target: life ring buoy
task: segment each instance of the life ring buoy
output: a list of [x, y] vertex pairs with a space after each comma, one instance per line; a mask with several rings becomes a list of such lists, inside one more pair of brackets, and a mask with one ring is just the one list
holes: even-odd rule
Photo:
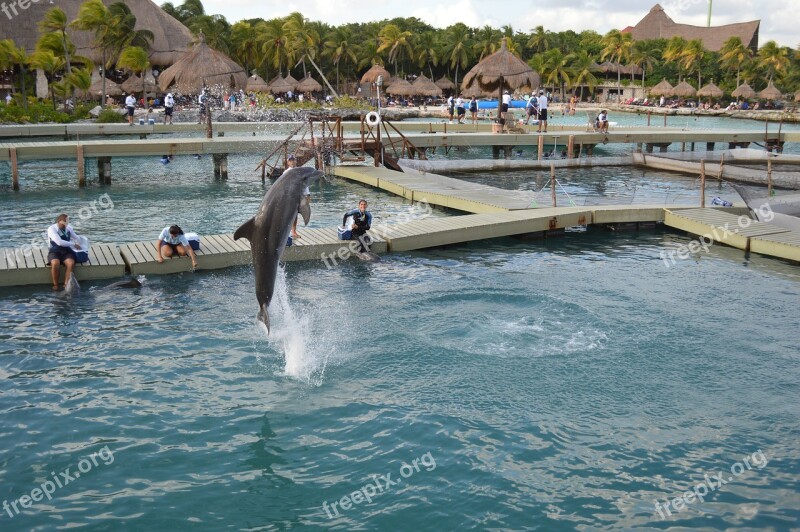
[[381, 122], [381, 117], [377, 112], [373, 111], [366, 114], [365, 120], [366, 124], [370, 126], [378, 126]]

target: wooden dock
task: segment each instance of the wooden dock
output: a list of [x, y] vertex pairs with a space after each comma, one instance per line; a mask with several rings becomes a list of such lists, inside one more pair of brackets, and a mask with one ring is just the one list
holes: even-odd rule
[[705, 208], [677, 210], [666, 209], [664, 222], [667, 226], [679, 229], [701, 237], [708, 242], [719, 242], [743, 250], [747, 253], [751, 252], [800, 262], [800, 235], [785, 228], [771, 224], [754, 220], [745, 215], [738, 215], [721, 210]]
[[[0, 249], [0, 286], [43, 285], [51, 285], [51, 270], [46, 261], [48, 252], [47, 248], [31, 247], [23, 248], [8, 248]], [[76, 278], [80, 281], [106, 279], [124, 276], [126, 269], [126, 264], [117, 246], [112, 244], [96, 244], [90, 247], [89, 262], [75, 265], [74, 271]], [[62, 266], [62, 279], [64, 270]]]

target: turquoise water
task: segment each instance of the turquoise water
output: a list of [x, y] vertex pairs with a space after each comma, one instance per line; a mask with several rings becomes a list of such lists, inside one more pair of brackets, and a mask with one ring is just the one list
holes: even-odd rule
[[[800, 427], [800, 354], [797, 347], [800, 271], [793, 265], [718, 245], [671, 263], [664, 254], [692, 241], [691, 237], [660, 229], [620, 234], [593, 228], [548, 240], [505, 239], [385, 256], [378, 264], [349, 261], [329, 270], [321, 261], [288, 264], [279, 277], [269, 337], [257, 323], [252, 268], [246, 267], [146, 278], [142, 289], [106, 291], [109, 281], [83, 282], [81, 295], [71, 297], [40, 287], [0, 288], [0, 501], [1, 530], [45, 530], [80, 527], [91, 530], [363, 529], [367, 530], [729, 528], [786, 530], [800, 520]], [[62, 209], [95, 241], [120, 242], [153, 238], [164, 225], [175, 222], [202, 233], [229, 232], [254, 213], [264, 192], [250, 155], [230, 158], [231, 178], [223, 184], [210, 179], [210, 161], [181, 157], [165, 167], [156, 160], [114, 159], [114, 184], [76, 189], [73, 170], [33, 162], [23, 166], [23, 192], [1, 191], [0, 247], [21, 246], [37, 236]], [[697, 193], [693, 180], [619, 167], [560, 175], [570, 194], [588, 203], [627, 202]], [[378, 221], [388, 222], [424, 211], [388, 194], [337, 179], [313, 185], [312, 225], [335, 225], [358, 198], [367, 197]], [[536, 175], [519, 172], [470, 178], [530, 195], [538, 188]], [[718, 474], [727, 482], [679, 509], [665, 504]]]

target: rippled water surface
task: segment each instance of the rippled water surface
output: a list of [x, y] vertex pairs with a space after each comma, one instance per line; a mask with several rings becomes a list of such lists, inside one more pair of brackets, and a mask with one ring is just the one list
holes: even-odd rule
[[[81, 294], [72, 297], [41, 287], [0, 288], [0, 500], [1, 530], [316, 530], [457, 530], [471, 528], [500, 530], [757, 529], [790, 530], [800, 521], [800, 355], [798, 348], [800, 273], [797, 266], [718, 245], [671, 263], [663, 253], [691, 242], [691, 237], [660, 229], [615, 233], [593, 228], [546, 240], [504, 239], [386, 256], [378, 263], [347, 261], [330, 270], [321, 262], [289, 263], [279, 276], [270, 336], [257, 322], [252, 267], [148, 277], [140, 290], [108, 290], [109, 281], [83, 282]], [[209, 161], [179, 158], [166, 168], [156, 161], [119, 159], [114, 184], [77, 190], [66, 171], [31, 162], [22, 193], [0, 193], [0, 247], [23, 245], [43, 230], [57, 211], [66, 210], [95, 241], [120, 242], [153, 238], [164, 225], [176, 221], [199, 233], [230, 232], [254, 212], [265, 190], [253, 169], [257, 158], [231, 157], [231, 178], [224, 184], [209, 179]], [[692, 181], [611, 168], [562, 176], [570, 193], [589, 203], [616, 195], [639, 201], [644, 185], [691, 193]], [[312, 186], [312, 224], [335, 225], [344, 209], [366, 196], [380, 220], [390, 222], [412, 211], [408, 202], [366, 187], [331, 179]], [[487, 184], [527, 193], [537, 190], [536, 177], [512, 173], [473, 177]], [[80, 211], [107, 193], [115, 205], [81, 219]], [[665, 507], [689, 490], [704, 496]]]

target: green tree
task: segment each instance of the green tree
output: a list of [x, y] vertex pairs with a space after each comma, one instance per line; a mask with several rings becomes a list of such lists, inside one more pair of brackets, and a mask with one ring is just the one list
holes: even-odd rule
[[240, 21], [231, 26], [230, 37], [231, 50], [236, 61], [244, 66], [245, 70], [249, 73], [254, 69], [260, 67], [260, 55], [257, 48], [254, 44], [258, 41], [257, 25], [247, 21]]
[[571, 71], [569, 67], [570, 58], [563, 53], [560, 48], [552, 48], [543, 54], [545, 59], [545, 67], [544, 76], [547, 84], [558, 87], [562, 97], [565, 93], [564, 87], [570, 84], [570, 77]]
[[458, 79], [459, 68], [464, 68], [470, 63], [470, 56], [469, 51], [471, 47], [470, 31], [468, 27], [462, 23], [458, 23], [449, 27], [445, 31], [445, 43], [444, 57], [451, 68], [455, 68], [455, 79], [456, 91], [460, 90]]
[[634, 42], [631, 51], [630, 60], [631, 64], [642, 68], [642, 89], [645, 90], [645, 80], [647, 71], [654, 68], [662, 54], [662, 52], [653, 41], [646, 40], [644, 41], [638, 41]]
[[758, 51], [758, 65], [765, 70], [768, 76], [768, 80], [772, 81], [776, 74], [781, 74], [785, 73], [790, 63], [787, 50], [778, 46], [775, 41], [767, 41]]
[[[607, 58], [612, 62], [616, 61], [619, 67], [629, 59], [632, 45], [632, 37], [630, 33], [622, 33], [618, 30], [610, 30], [602, 39], [601, 43], [603, 47], [601, 54], [602, 60]], [[617, 92], [617, 100], [619, 101], [621, 94], [621, 68], [617, 68], [618, 79]]]
[[698, 88], [702, 87], [701, 80], [701, 73], [702, 63], [706, 56], [706, 51], [701, 39], [694, 39], [689, 41], [684, 48], [681, 58], [683, 65], [686, 69], [687, 73], [689, 73], [696, 69], [698, 76]]
[[412, 56], [411, 42], [411, 32], [407, 31], [403, 31], [397, 26], [393, 24], [387, 24], [380, 32], [379, 36], [380, 44], [377, 50], [380, 54], [380, 52], [388, 51], [388, 58], [390, 63], [394, 64], [395, 68], [395, 76], [398, 76], [398, 59], [404, 55]]
[[421, 67], [428, 66], [431, 80], [434, 80], [433, 67], [438, 65], [440, 56], [440, 44], [437, 35], [434, 31], [426, 31], [416, 36], [414, 40], [414, 44], [417, 66]]
[[553, 39], [552, 33], [544, 28], [541, 24], [534, 29], [527, 43], [527, 47], [538, 53], [542, 53], [548, 50], [551, 46]]
[[678, 81], [682, 81], [682, 67], [683, 63], [682, 59], [684, 50], [688, 42], [683, 37], [677, 36], [673, 36], [667, 43], [666, 47], [663, 52], [663, 59], [668, 62], [674, 63], [678, 68]]
[[486, 25], [477, 32], [474, 37], [473, 51], [475, 52], [478, 57], [478, 62], [480, 62], [483, 58], [492, 54], [499, 50], [503, 34], [490, 26]]
[[150, 63], [147, 51], [140, 47], [134, 46], [130, 46], [123, 50], [117, 62], [117, 66], [128, 70], [141, 76], [142, 82], [142, 93], [145, 94], [145, 73], [150, 69]]
[[259, 25], [259, 35], [260, 47], [266, 64], [278, 71], [278, 75], [282, 75], [282, 68], [284, 64], [287, 65], [287, 74], [289, 69], [289, 52], [288, 47], [290, 39], [283, 20], [279, 19], [271, 19]]
[[[94, 32], [94, 45], [100, 49], [101, 53], [102, 77], [102, 93], [106, 95], [106, 70], [115, 59], [112, 55], [121, 37], [120, 30], [120, 20], [99, 0], [89, 0], [80, 6], [77, 18], [70, 25], [76, 29]], [[101, 107], [105, 107], [105, 98], [101, 98]]]
[[343, 27], [337, 27], [330, 32], [324, 42], [324, 47], [323, 56], [330, 58], [336, 69], [336, 77], [337, 91], [341, 92], [341, 88], [339, 78], [340, 69], [338, 68], [343, 58], [345, 63], [349, 62], [355, 64], [357, 63], [357, 48], [353, 34], [349, 28]]
[[721, 55], [721, 62], [723, 67], [730, 70], [736, 68], [736, 86], [740, 86], [740, 75], [742, 64], [752, 57], [752, 50], [744, 45], [740, 37], [733, 36], [726, 40], [720, 51]]
[[56, 107], [56, 103], [54, 91], [54, 84], [56, 81], [56, 73], [64, 69], [66, 63], [64, 58], [56, 55], [50, 49], [39, 49], [31, 56], [30, 61], [31, 66], [42, 70], [49, 75], [49, 89], [54, 110]]
[[576, 53], [570, 55], [570, 66], [569, 68], [571, 76], [572, 86], [581, 88], [580, 100], [583, 100], [583, 87], [588, 85], [590, 94], [593, 94], [598, 81], [594, 74], [597, 70], [597, 66], [593, 58], [586, 50], [582, 50]]
[[27, 110], [28, 106], [27, 97], [26, 82], [27, 68], [30, 63], [30, 59], [24, 47], [17, 47], [15, 43], [10, 39], [0, 40], [0, 68], [7, 68], [15, 66], [19, 68], [19, 84], [22, 95], [22, 102], [23, 108]]
[[303, 79], [307, 76], [305, 58], [308, 57], [313, 61], [317, 56], [317, 52], [320, 44], [320, 36], [312, 24], [298, 12], [292, 12], [286, 19], [284, 23], [286, 32], [289, 36], [289, 40], [288, 47], [294, 60], [299, 56], [303, 67]]
[[68, 25], [67, 16], [61, 8], [55, 7], [46, 12], [42, 20], [38, 23], [40, 31], [44, 33], [51, 33], [56, 34], [61, 41], [61, 47], [63, 51], [67, 75], [71, 72], [71, 63], [70, 50], [72, 47], [66, 32]]

